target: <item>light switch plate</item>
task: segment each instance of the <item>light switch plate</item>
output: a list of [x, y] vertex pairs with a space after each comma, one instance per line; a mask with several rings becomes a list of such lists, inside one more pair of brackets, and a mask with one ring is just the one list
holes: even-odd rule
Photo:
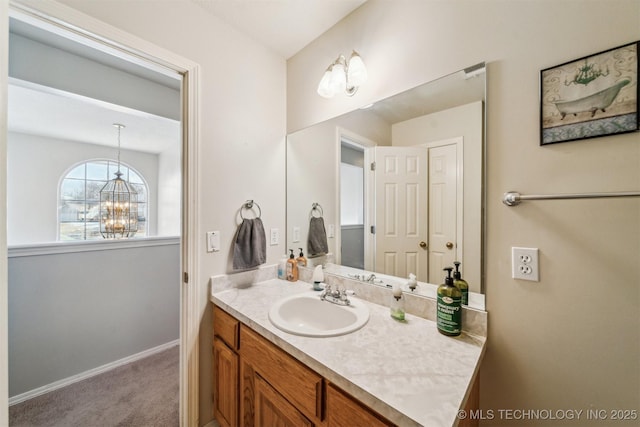
[[292, 242], [295, 243], [296, 243], [300, 241], [300, 228], [299, 226], [295, 226], [293, 227], [293, 231]]
[[275, 228], [271, 228], [270, 231], [270, 245], [278, 245], [279, 243], [279, 229]]
[[207, 252], [216, 252], [220, 250], [220, 232], [218, 231], [209, 231], [211, 232], [207, 232]]
[[335, 231], [334, 224], [330, 224], [328, 225], [327, 236], [329, 238], [334, 238], [335, 236]]

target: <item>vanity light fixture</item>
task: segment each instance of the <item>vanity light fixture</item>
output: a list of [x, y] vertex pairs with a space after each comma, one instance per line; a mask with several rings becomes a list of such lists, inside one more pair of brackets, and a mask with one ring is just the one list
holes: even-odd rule
[[118, 129], [118, 165], [115, 174], [116, 178], [109, 181], [104, 185], [100, 191], [100, 232], [104, 239], [116, 239], [133, 237], [137, 231], [138, 225], [138, 195], [129, 182], [123, 179], [120, 169], [120, 141], [121, 131], [125, 126], [121, 124], [115, 123], [112, 125]]
[[342, 53], [326, 70], [318, 86], [317, 91], [319, 95], [325, 98], [332, 98], [335, 94], [343, 92], [348, 96], [353, 96], [361, 85], [366, 82], [368, 76], [366, 68], [359, 54], [354, 49], [348, 62]]

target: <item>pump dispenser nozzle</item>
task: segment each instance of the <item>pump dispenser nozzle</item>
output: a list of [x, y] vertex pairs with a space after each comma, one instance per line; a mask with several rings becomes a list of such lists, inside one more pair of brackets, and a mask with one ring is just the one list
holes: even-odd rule
[[460, 264], [462, 264], [458, 261], [455, 261], [454, 264], [455, 268], [455, 272], [453, 274], [454, 279], [459, 279], [461, 278], [461, 274], [459, 270]]
[[451, 286], [453, 285], [453, 281], [452, 272], [453, 268], [451, 267], [447, 267], [443, 269], [443, 271], [447, 271], [447, 276], [445, 279], [445, 284], [449, 286]]

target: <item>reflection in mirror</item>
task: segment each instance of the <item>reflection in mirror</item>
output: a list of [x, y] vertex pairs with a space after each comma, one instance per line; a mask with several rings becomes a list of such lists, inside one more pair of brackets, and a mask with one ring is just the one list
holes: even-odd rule
[[[329, 254], [315, 257], [310, 252], [310, 264], [324, 264], [330, 271], [386, 285], [384, 278], [398, 277], [405, 279], [413, 272], [422, 283], [440, 284], [443, 280], [443, 268], [460, 260], [462, 274], [473, 292], [482, 293], [483, 168], [485, 135], [485, 64], [481, 63], [362, 108], [290, 134], [287, 139], [287, 248], [307, 247], [310, 219], [319, 214], [312, 209], [314, 204], [321, 206]], [[377, 279], [371, 279], [371, 273], [377, 274]]]

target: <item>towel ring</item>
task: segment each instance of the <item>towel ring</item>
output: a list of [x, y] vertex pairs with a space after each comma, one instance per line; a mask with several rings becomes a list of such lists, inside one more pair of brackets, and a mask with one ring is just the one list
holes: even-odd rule
[[312, 204], [311, 217], [314, 217], [314, 213], [315, 211], [319, 211], [319, 216], [317, 217], [323, 217], [323, 210], [320, 204], [318, 203], [314, 203]]
[[261, 218], [261, 209], [259, 205], [252, 200], [248, 200], [241, 206], [240, 211], [240, 213], [241, 219], [245, 219], [243, 215], [243, 211], [244, 209], [248, 210], [252, 210], [254, 206], [255, 205], [258, 209], [258, 214], [256, 218]]

